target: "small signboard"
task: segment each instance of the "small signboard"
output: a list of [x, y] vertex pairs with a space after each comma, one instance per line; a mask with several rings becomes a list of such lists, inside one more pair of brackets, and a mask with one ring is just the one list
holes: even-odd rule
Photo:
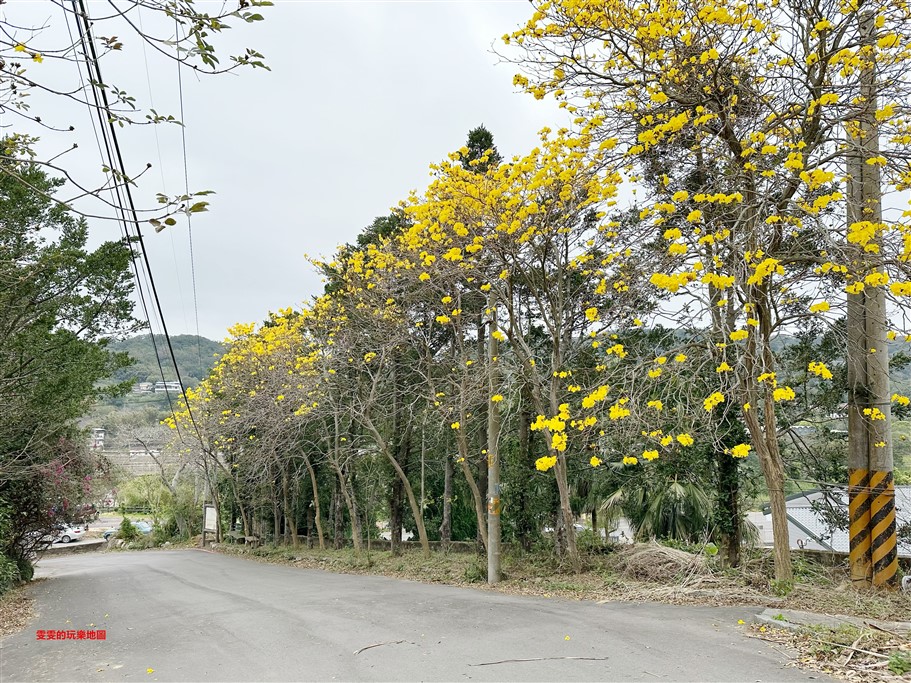
[[217, 531], [217, 519], [215, 506], [210, 504], [204, 504], [204, 531], [213, 533]]

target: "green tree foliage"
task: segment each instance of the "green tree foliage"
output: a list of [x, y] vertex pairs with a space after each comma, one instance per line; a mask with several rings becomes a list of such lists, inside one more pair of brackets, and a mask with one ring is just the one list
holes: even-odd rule
[[117, 384], [103, 389], [98, 382], [128, 363], [127, 355], [110, 351], [109, 337], [134, 331], [138, 325], [132, 317], [130, 252], [122, 242], [107, 242], [91, 251], [86, 249], [87, 225], [49, 197], [63, 182], [50, 178], [34, 165], [6, 157], [0, 163], [13, 171], [0, 174], [0, 507], [14, 511], [0, 541], [0, 553], [18, 562], [29, 553], [29, 542], [58, 522], [79, 519], [99, 469], [86, 453], [76, 421], [96, 399], [125, 389]]
[[469, 132], [466, 145], [467, 153], [462, 156], [461, 163], [466, 170], [475, 170], [480, 173], [486, 173], [489, 168], [498, 166], [503, 160], [494, 143], [493, 135], [483, 124]]

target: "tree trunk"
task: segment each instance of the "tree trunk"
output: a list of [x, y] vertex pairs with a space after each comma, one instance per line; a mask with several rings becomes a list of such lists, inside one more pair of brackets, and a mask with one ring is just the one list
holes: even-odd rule
[[793, 581], [793, 573], [791, 563], [786, 505], [786, 500], [784, 492], [784, 474], [780, 459], [769, 455], [760, 458], [762, 466], [769, 487], [770, 506], [772, 517], [774, 543], [775, 573], [776, 580], [786, 582]]
[[307, 508], [307, 547], [312, 549], [313, 545], [314, 519], [313, 506], [312, 502]]
[[459, 455], [459, 462], [464, 475], [471, 491], [476, 515], [477, 528], [481, 530], [483, 547], [487, 548], [487, 540], [486, 536], [487, 532], [483, 500], [480, 493], [481, 489], [475, 479], [468, 463], [468, 452], [466, 440], [460, 430], [457, 436]]
[[[556, 463], [553, 469], [559, 496], [559, 509], [565, 535], [565, 553], [573, 570], [577, 572], [581, 570], [581, 562], [576, 542], [574, 526], [574, 518], [571, 507], [565, 452], [555, 451], [552, 447], [552, 435], [549, 430], [544, 429], [548, 451], [557, 458]], [[549, 381], [549, 410], [545, 409], [545, 400], [533, 386], [531, 393], [535, 406], [540, 414], [548, 413], [555, 416], [559, 411], [559, 396], [557, 383], [552, 377]], [[551, 366], [555, 368], [562, 367], [562, 357], [556, 344], [552, 351]]]
[[717, 475], [716, 490], [716, 521], [719, 531], [721, 547], [721, 558], [724, 565], [730, 567], [737, 567], [740, 563], [742, 540], [742, 527], [739, 502], [739, 469], [737, 461], [728, 453], [720, 452], [716, 454]]
[[390, 548], [393, 555], [397, 556], [402, 554], [402, 530], [403, 520], [404, 490], [399, 479], [393, 470], [393, 475], [394, 479], [390, 488], [389, 509]]
[[422, 513], [420, 507], [417, 503], [413, 490], [404, 472], [389, 452], [385, 450], [387, 457], [392, 463], [399, 477], [402, 481], [416, 524], [425, 559], [430, 557], [430, 548]]
[[[456, 438], [459, 455], [458, 461], [465, 477], [472, 495], [476, 517], [477, 527], [481, 536], [482, 548], [487, 548], [487, 533], [484, 500], [481, 492], [486, 492], [486, 476], [483, 480], [483, 487], [476, 481], [472, 471], [467, 440], [464, 430], [459, 429], [456, 433]], [[465, 424], [469, 423], [464, 405], [460, 412], [460, 423]], [[462, 396], [468, 396], [468, 390], [464, 377], [461, 384]], [[486, 468], [484, 468], [484, 474], [486, 475]]]
[[342, 455], [340, 421], [337, 411], [334, 415], [334, 436], [332, 448], [334, 455], [332, 463], [336, 471], [339, 484], [350, 518], [352, 541], [356, 555], [360, 555], [362, 549], [360, 519], [358, 514], [356, 496], [351, 483], [349, 468], [342, 464]]
[[[516, 530], [521, 547], [527, 552], [531, 550], [533, 534], [531, 519], [527, 506], [528, 497], [531, 480], [531, 476], [522, 476], [510, 508], [516, 521]], [[530, 398], [527, 384], [523, 384], [522, 393], [522, 405], [520, 413], [518, 429], [518, 463], [523, 472], [534, 472], [534, 463], [530, 426], [532, 419], [530, 407]]]
[[[720, 436], [720, 446], [715, 455], [714, 507], [713, 516], [721, 547], [720, 556], [723, 565], [734, 567], [739, 566], [742, 544], [742, 524], [739, 502], [739, 469], [737, 461], [726, 450], [746, 440], [742, 422], [732, 413], [720, 405], [713, 410], [713, 417]], [[724, 291], [714, 286], [710, 286], [710, 293], [712, 328], [712, 363], [717, 366], [725, 361], [725, 331], [734, 328], [736, 322], [732, 307], [724, 308], [723, 299], [727, 296]], [[736, 390], [732, 379], [724, 377], [721, 390], [725, 395], [734, 395]], [[701, 174], [703, 167], [701, 151], [698, 158]]]
[[[488, 415], [487, 434], [487, 454], [486, 461], [488, 476], [487, 501], [487, 532], [488, 585], [498, 584], [501, 579], [501, 501], [499, 443], [501, 424], [499, 404], [489, 400], [487, 404]], [[491, 293], [488, 303], [490, 314], [490, 337], [488, 344], [489, 395], [493, 396], [499, 391], [500, 375], [497, 369], [498, 365], [499, 342], [494, 335], [497, 331], [497, 301]]]
[[175, 512], [175, 521], [177, 525], [178, 529], [178, 535], [182, 538], [187, 538], [189, 535], [188, 531], [189, 525], [184, 514], [182, 513]]
[[429, 559], [430, 555], [429, 542], [421, 509], [416, 500], [413, 489], [405, 473], [402, 469], [391, 450], [390, 445], [384, 438], [368, 415], [364, 415], [362, 424], [368, 430], [383, 454], [393, 467], [402, 482], [416, 525], [421, 544], [424, 557]]
[[784, 490], [784, 470], [777, 439], [773, 398], [768, 393], [765, 402], [765, 430], [760, 424], [755, 410], [744, 411], [744, 420], [750, 433], [752, 442], [756, 449], [768, 491], [773, 526], [775, 579], [781, 582], [793, 582], [793, 573], [790, 552], [786, 502]]
[[[557, 503], [553, 510], [554, 518], [554, 542], [556, 555], [561, 558], [566, 556], [567, 552], [566, 547], [566, 540], [565, 523], [563, 515], [559, 505], [559, 492], [557, 492], [556, 501]], [[556, 480], [553, 481], [556, 485]]]
[[356, 555], [360, 555], [362, 548], [362, 534], [360, 520], [357, 508], [356, 498], [347, 473], [342, 470], [342, 468], [336, 467], [339, 483], [346, 506], [348, 511], [351, 524], [351, 533], [354, 550]]
[[284, 511], [286, 529], [290, 531], [291, 541], [293, 547], [297, 547], [299, 543], [298, 533], [290, 498], [290, 485], [288, 469], [288, 464], [286, 463], [282, 473], [282, 483]]
[[389, 513], [390, 545], [392, 554], [396, 556], [401, 555], [402, 551], [402, 535], [404, 495], [404, 488], [401, 481], [393, 470], [393, 480], [390, 488], [389, 507]]
[[272, 512], [273, 520], [273, 545], [281, 545], [281, 516], [280, 507], [277, 496], [273, 496]]
[[213, 504], [215, 508], [216, 516], [216, 524], [215, 541], [219, 543], [223, 542], [223, 538], [220, 518], [221, 520], [222, 501], [217, 488], [210, 489]]
[[444, 481], [443, 504], [442, 520], [440, 528], [440, 535], [442, 547], [446, 551], [450, 550], [452, 527], [451, 529], [452, 497], [452, 481], [454, 470], [452, 460], [450, 456], [446, 456], [444, 468]]
[[343, 544], [343, 517], [341, 507], [341, 496], [339, 492], [339, 486], [337, 478], [334, 487], [332, 502], [333, 526], [333, 545], [336, 550], [341, 549]]
[[567, 557], [574, 572], [581, 572], [581, 560], [577, 549], [574, 526], [574, 517], [571, 508], [565, 458], [562, 452], [557, 456], [557, 462], [554, 469], [558, 486], [563, 525], [564, 527]]
[[[394, 475], [389, 498], [389, 514], [390, 548], [393, 555], [398, 556], [402, 554], [402, 531], [404, 512], [404, 488], [399, 477]], [[389, 442], [393, 457], [403, 468], [407, 476], [407, 464], [402, 458], [401, 453], [404, 440], [402, 429], [398, 385], [398, 367], [397, 358], [393, 357], [391, 364], [391, 380], [393, 393], [392, 400], [392, 431]]]
[[[773, 550], [776, 581], [787, 584], [793, 582], [793, 571], [790, 552], [787, 512], [784, 488], [784, 466], [779, 448], [775, 404], [772, 387], [762, 387], [756, 378], [767, 372], [775, 372], [775, 360], [771, 345], [772, 327], [767, 286], [753, 288], [751, 304], [759, 321], [758, 331], [748, 337], [744, 358], [745, 368], [739, 384], [738, 399], [742, 403], [741, 415], [760, 463], [768, 491], [773, 530]], [[764, 422], [760, 422], [760, 403]]]
[[243, 531], [245, 536], [252, 536], [251, 521], [248, 515], [245, 507], [239, 499], [237, 499], [237, 503], [241, 520]]
[[308, 456], [304, 456], [305, 463], [310, 477], [313, 497], [312, 506], [312, 511], [318, 536], [319, 548], [324, 551], [325, 548], [324, 536], [322, 527], [318, 485], [314, 469]]

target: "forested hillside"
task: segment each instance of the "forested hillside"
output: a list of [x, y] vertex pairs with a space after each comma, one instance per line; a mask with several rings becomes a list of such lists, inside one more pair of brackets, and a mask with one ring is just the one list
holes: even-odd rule
[[[125, 447], [137, 430], [157, 428], [161, 420], [171, 412], [171, 401], [177, 400], [177, 392], [172, 391], [169, 395], [164, 392], [129, 392], [122, 396], [108, 397], [98, 401], [81, 421], [82, 427], [103, 427], [107, 429], [107, 448], [114, 449]], [[209, 339], [192, 335], [179, 335], [170, 338], [184, 386], [188, 388], [196, 386], [206, 377], [223, 349], [222, 345]], [[111, 345], [110, 350], [117, 352], [127, 352], [135, 362], [114, 372], [107, 381], [118, 382], [161, 382], [162, 374], [157, 363], [151, 335], [146, 334], [129, 338]], [[173, 381], [177, 379], [164, 337], [160, 335], [154, 335], [166, 381]]]
[[[185, 386], [193, 386], [199, 383], [208, 373], [215, 361], [215, 354], [220, 354], [223, 349], [221, 344], [206, 338], [193, 335], [177, 335], [170, 338], [180, 372]], [[152, 342], [152, 335], [144, 334], [111, 344], [111, 351], [126, 352], [136, 361], [132, 366], [118, 370], [113, 376], [114, 381], [154, 382], [162, 380], [161, 371], [156, 360], [155, 348]], [[174, 369], [169, 357], [168, 349], [165, 339], [162, 335], [155, 335], [155, 341], [166, 381], [173, 381], [177, 379]]]

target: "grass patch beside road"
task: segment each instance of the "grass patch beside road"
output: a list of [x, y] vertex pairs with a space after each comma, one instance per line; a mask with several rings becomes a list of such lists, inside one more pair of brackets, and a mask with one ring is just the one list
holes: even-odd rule
[[387, 551], [355, 552], [349, 548], [333, 550], [267, 546], [253, 549], [242, 546], [219, 545], [216, 551], [268, 562], [341, 573], [382, 575], [422, 582], [495, 590], [514, 594], [600, 601], [660, 602], [669, 604], [744, 605], [776, 607], [890, 620], [907, 620], [911, 612], [911, 595], [877, 591], [859, 591], [850, 586], [844, 568], [804, 565], [791, 591], [785, 596], [773, 595], [767, 561], [761, 555], [737, 570], [723, 570], [703, 556], [654, 544], [640, 544], [587, 555], [583, 572], [574, 573], [554, 559], [552, 553], [508, 553], [503, 556], [504, 580], [494, 588], [486, 585], [486, 558], [473, 553], [435, 552], [426, 560], [418, 549], [407, 548], [399, 557]]

